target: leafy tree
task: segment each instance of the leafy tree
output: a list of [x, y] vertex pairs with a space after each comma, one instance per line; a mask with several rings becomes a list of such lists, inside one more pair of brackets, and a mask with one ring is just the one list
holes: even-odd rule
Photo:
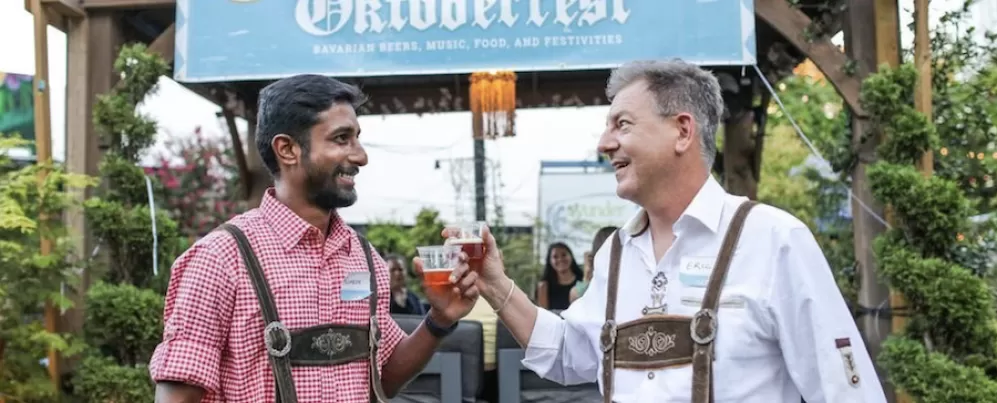
[[941, 29], [935, 30], [930, 41], [933, 54], [932, 76], [934, 123], [940, 142], [935, 154], [935, 167], [937, 175], [956, 182], [964, 189], [971, 203], [981, 212], [992, 212], [997, 205], [997, 187], [993, 181], [997, 171], [997, 58], [997, 36], [992, 32], [986, 33], [982, 42], [974, 35], [976, 28], [972, 27], [959, 31], [959, 25], [966, 25], [971, 1], [967, 1], [962, 8], [941, 16]]
[[917, 72], [910, 64], [896, 69], [884, 69], [866, 79], [861, 94], [863, 106], [869, 113], [875, 126], [886, 137], [877, 150], [881, 160], [870, 167], [868, 172], [873, 194], [881, 201], [891, 206], [895, 214], [895, 225], [875, 241], [875, 250], [881, 274], [890, 285], [905, 295], [913, 315], [903, 335], [892, 337], [885, 342], [879, 359], [894, 384], [921, 402], [997, 402], [997, 309], [993, 294], [986, 282], [969, 268], [960, 265], [952, 257], [960, 245], [957, 237], [967, 230], [972, 209], [970, 201], [957, 182], [942, 176], [923, 177], [913, 166], [923, 150], [937, 149], [939, 143], [938, 132], [930, 119], [912, 108]]
[[805, 175], [795, 174], [805, 164], [810, 153], [799, 141], [796, 134], [790, 127], [780, 126], [772, 129], [768, 134], [767, 145], [763, 151], [761, 177], [758, 190], [758, 201], [781, 208], [791, 213], [812, 227], [815, 221], [815, 206], [816, 199], [813, 195], [814, 185]]
[[[842, 216], [841, 211], [848, 201], [850, 181], [846, 175], [828, 178], [815, 168], [805, 164], [812, 153], [794, 131], [788, 117], [776, 103], [771, 103], [767, 121], [769, 138], [765, 146], [758, 200], [787, 210], [810, 226], [827, 259], [842, 293], [846, 301], [856, 301], [858, 288], [852, 239], [852, 224], [850, 218]], [[851, 135], [842, 101], [834, 88], [823, 79], [797, 75], [788, 77], [774, 86], [787, 110], [820, 154], [827, 159], [835, 172], [848, 172], [852, 163], [850, 140]]]
[[[797, 76], [793, 75], [776, 84], [776, 89], [786, 109], [815, 147], [831, 164], [835, 171], [841, 171], [849, 167], [852, 162], [850, 154], [850, 132], [848, 128], [848, 115], [845, 111], [841, 97], [831, 85], [824, 80], [808, 76]], [[769, 105], [767, 124], [769, 133], [775, 130], [792, 128], [789, 117], [774, 102]], [[801, 142], [798, 138], [795, 142]]]
[[[47, 332], [43, 323], [44, 307], [47, 301], [52, 301], [56, 308], [69, 308], [73, 303], [59, 293], [62, 284], [75, 285], [79, 280], [73, 268], [73, 252], [61, 219], [61, 212], [72, 204], [73, 198], [69, 191], [94, 185], [95, 181], [85, 176], [66, 173], [62, 166], [51, 164], [33, 164], [15, 170], [6, 155], [8, 150], [30, 144], [18, 138], [0, 136], [0, 401], [4, 398], [18, 402], [49, 402], [57, 400], [60, 393], [52, 384], [45, 367], [40, 361], [51, 348], [67, 356], [77, 354], [82, 348], [82, 341], [67, 334]], [[42, 237], [52, 242], [53, 249], [49, 255], [41, 255], [40, 245]], [[38, 175], [46, 172], [44, 179], [40, 181]]]
[[429, 208], [422, 208], [417, 215], [413, 226], [407, 227], [397, 223], [384, 221], [371, 223], [366, 230], [366, 237], [382, 255], [393, 254], [401, 255], [409, 261], [417, 255], [416, 246], [440, 245], [444, 240], [441, 235], [445, 225], [439, 217], [439, 211]]
[[195, 240], [231, 218], [247, 209], [247, 202], [240, 197], [240, 183], [238, 179], [238, 169], [234, 160], [234, 153], [229, 138], [219, 139], [210, 139], [203, 136], [200, 127], [195, 129], [194, 135], [171, 139], [166, 142], [168, 152], [161, 154], [158, 166], [144, 169], [146, 174], [157, 177], [162, 186], [157, 194], [162, 206], [178, 224], [180, 232], [190, 240]]
[[[161, 338], [163, 305], [162, 292], [169, 275], [169, 265], [177, 254], [181, 235], [177, 225], [165, 210], [149, 208], [147, 180], [151, 180], [154, 191], [163, 189], [158, 180], [149, 179], [137, 163], [141, 153], [154, 142], [157, 129], [155, 122], [137, 113], [136, 106], [149, 94], [155, 91], [158, 79], [170, 70], [162, 58], [146, 51], [144, 44], [124, 46], [114, 64], [114, 69], [120, 76], [120, 83], [109, 93], [98, 97], [93, 114], [94, 124], [106, 149], [99, 169], [104, 182], [101, 197], [85, 201], [85, 213], [95, 237], [99, 239], [108, 256], [103, 283], [95, 284], [88, 292], [84, 335], [91, 349], [73, 378], [75, 395], [89, 402], [153, 401], [153, 386], [148, 374], [147, 364], [153, 349]], [[153, 263], [157, 261], [160, 272], [155, 276]], [[155, 226], [150, 213], [155, 215]]]
[[542, 268], [535, 253], [534, 244], [534, 239], [533, 235], [519, 234], [505, 237], [503, 242], [498, 246], [502, 252], [506, 273], [521, 289], [527, 291], [527, 295], [531, 295], [537, 284]]
[[[378, 222], [370, 224], [367, 228], [365, 235], [375, 248], [382, 255], [394, 254], [402, 256], [411, 271], [410, 262], [417, 254], [416, 246], [441, 245], [443, 241], [441, 234], [445, 224], [440, 220], [438, 211], [430, 208], [422, 208], [417, 215], [414, 225], [407, 228], [401, 224], [390, 222]], [[418, 279], [410, 274], [407, 285], [408, 289], [418, 295], [423, 297], [422, 284]]]

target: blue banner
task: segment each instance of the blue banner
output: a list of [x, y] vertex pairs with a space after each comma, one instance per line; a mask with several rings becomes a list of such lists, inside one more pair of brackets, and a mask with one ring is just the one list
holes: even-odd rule
[[542, 71], [613, 68], [627, 61], [678, 58], [706, 66], [755, 64], [756, 57], [753, 0], [177, 0], [175, 78], [182, 82], [200, 82], [275, 79], [302, 73], [314, 73], [340, 77], [464, 73], [493, 70]]

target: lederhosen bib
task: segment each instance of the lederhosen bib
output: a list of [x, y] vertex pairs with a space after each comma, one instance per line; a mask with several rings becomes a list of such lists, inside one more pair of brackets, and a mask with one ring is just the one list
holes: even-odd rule
[[230, 233], [235, 239], [257, 295], [265, 325], [264, 338], [269, 361], [276, 380], [276, 403], [298, 403], [291, 368], [295, 366], [327, 366], [338, 365], [364, 359], [368, 360], [371, 389], [371, 403], [388, 403], [381, 384], [377, 358], [380, 337], [377, 312], [377, 285], [374, 265], [369, 242], [358, 234], [359, 240], [366, 258], [370, 274], [370, 320], [368, 325], [346, 325], [330, 324], [290, 330], [280, 322], [274, 298], [259, 262], [245, 234], [238, 228], [230, 224], [223, 224], [220, 228]]
[[745, 219], [756, 202], [748, 201], [739, 206], [722, 243], [721, 249], [709, 279], [700, 310], [691, 317], [659, 314], [649, 315], [621, 324], [615, 322], [616, 305], [622, 244], [617, 233], [612, 236], [606, 312], [600, 342], [603, 352], [603, 370], [602, 377], [605, 403], [612, 403], [614, 368], [645, 370], [657, 370], [692, 363], [692, 403], [710, 403], [714, 401], [712, 368], [714, 355], [713, 344], [718, 327], [717, 310], [720, 295]]

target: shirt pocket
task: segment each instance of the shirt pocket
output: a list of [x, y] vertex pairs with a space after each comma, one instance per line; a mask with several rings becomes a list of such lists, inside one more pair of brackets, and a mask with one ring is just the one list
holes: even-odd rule
[[[279, 319], [284, 326], [292, 330], [318, 325], [320, 304], [319, 304], [318, 281], [316, 276], [303, 269], [288, 269], [266, 273], [268, 286], [273, 297]], [[255, 289], [250, 280], [249, 284], [251, 296], [254, 303], [251, 309], [252, 314], [245, 317], [245, 321], [255, 321], [263, 323], [261, 306]]]
[[[763, 327], [758, 318], [761, 313], [760, 306], [749, 292], [733, 287], [728, 287], [721, 294], [718, 304], [718, 329], [715, 341], [717, 360], [753, 358], [770, 356], [779, 352], [773, 350], [763, 331]], [[691, 316], [700, 310], [705, 292], [704, 288], [685, 287], [679, 296], [678, 307], [674, 313], [685, 316]]]

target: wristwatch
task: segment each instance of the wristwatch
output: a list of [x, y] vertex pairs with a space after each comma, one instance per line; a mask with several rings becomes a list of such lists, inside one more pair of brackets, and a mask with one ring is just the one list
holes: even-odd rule
[[451, 334], [458, 327], [459, 321], [455, 322], [452, 326], [448, 327], [443, 327], [437, 324], [432, 320], [430, 315], [426, 314], [424, 321], [425, 325], [430, 334], [437, 338], [443, 338]]

